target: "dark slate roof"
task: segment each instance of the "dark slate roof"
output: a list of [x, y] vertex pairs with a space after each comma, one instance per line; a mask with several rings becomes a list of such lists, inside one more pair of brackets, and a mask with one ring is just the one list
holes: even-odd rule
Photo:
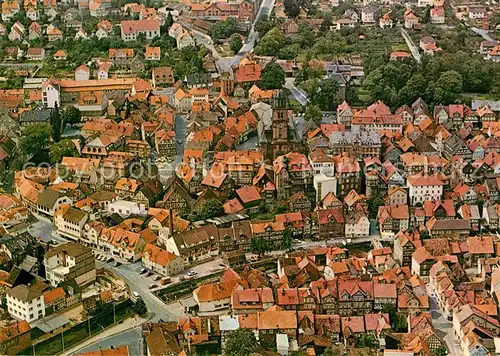
[[47, 123], [49, 122], [52, 111], [52, 109], [46, 108], [40, 108], [40, 107], [33, 110], [23, 112], [20, 117], [20, 121], [21, 123], [26, 122], [34, 122]]

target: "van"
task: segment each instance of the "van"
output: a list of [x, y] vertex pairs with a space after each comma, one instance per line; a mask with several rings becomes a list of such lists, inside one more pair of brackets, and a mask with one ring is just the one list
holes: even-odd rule
[[160, 283], [161, 285], [165, 285], [171, 282], [171, 277], [163, 277], [160, 281]]

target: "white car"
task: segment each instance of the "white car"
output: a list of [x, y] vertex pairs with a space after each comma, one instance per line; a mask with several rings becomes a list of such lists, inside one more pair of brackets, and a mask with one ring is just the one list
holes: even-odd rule
[[188, 276], [193, 276], [197, 274], [197, 272], [192, 270], [187, 272]]

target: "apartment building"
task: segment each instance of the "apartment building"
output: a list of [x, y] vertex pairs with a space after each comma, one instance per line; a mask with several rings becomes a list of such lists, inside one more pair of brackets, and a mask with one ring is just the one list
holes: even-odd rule
[[95, 281], [96, 277], [95, 260], [91, 249], [77, 243], [71, 242], [50, 248], [44, 255], [44, 263], [46, 271], [46, 277], [52, 286], [56, 286], [63, 282], [71, 280], [75, 280], [76, 284], [80, 286], [86, 285]]
[[56, 212], [54, 216], [54, 222], [56, 226], [58, 233], [63, 236], [72, 240], [78, 241], [82, 238], [83, 232], [84, 227], [88, 219], [88, 214], [85, 212], [76, 208], [71, 207], [67, 204], [63, 204]]
[[7, 291], [6, 295], [7, 307], [8, 313], [14, 318], [18, 320], [25, 320], [28, 322], [32, 322], [45, 316], [45, 306], [42, 292], [31, 286], [23, 285], [19, 285]]

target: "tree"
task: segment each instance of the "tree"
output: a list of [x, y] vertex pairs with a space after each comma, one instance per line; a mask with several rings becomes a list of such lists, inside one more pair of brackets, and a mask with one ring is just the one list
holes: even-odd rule
[[285, 74], [283, 68], [278, 64], [274, 62], [270, 62], [265, 68], [262, 73], [261, 84], [262, 89], [281, 89], [285, 82]]
[[269, 250], [269, 247], [267, 242], [264, 238], [260, 237], [256, 237], [251, 239], [251, 249], [253, 253], [257, 253], [259, 256], [259, 258]]
[[146, 314], [148, 310], [147, 311], [147, 307], [145, 303], [142, 299], [143, 298], [138, 298], [136, 302], [134, 303], [133, 308], [136, 313], [140, 316], [142, 316]]
[[277, 28], [273, 28], [264, 35], [259, 42], [255, 49], [255, 52], [257, 55], [274, 56], [284, 47], [286, 43], [284, 34], [281, 30]]
[[369, 211], [370, 218], [376, 218], [376, 217], [378, 213], [379, 207], [385, 205], [385, 204], [384, 200], [380, 197], [377, 197], [372, 200], [368, 201]]
[[374, 336], [370, 334], [365, 333], [359, 335], [356, 340], [356, 347], [359, 348], [367, 347], [368, 348], [372, 348], [376, 346], [377, 344], [376, 340]]
[[313, 103], [317, 104], [322, 110], [327, 111], [332, 111], [336, 110], [337, 104], [337, 94], [339, 89], [339, 85], [335, 80], [331, 79], [327, 79], [320, 82], [319, 88], [313, 98], [314, 98]]
[[243, 45], [240, 34], [235, 33], [231, 35], [229, 39], [229, 44], [231, 49], [234, 54], [237, 54], [242, 47]]
[[51, 134], [51, 128], [49, 124], [41, 123], [31, 125], [25, 128], [23, 132], [23, 136], [20, 142], [20, 148], [22, 152], [28, 156], [34, 155], [39, 152], [46, 149], [48, 145]]
[[79, 109], [71, 105], [65, 108], [62, 116], [64, 124], [68, 124], [73, 125], [81, 122], [81, 116], [82, 118], [81, 112]]
[[168, 31], [168, 29], [172, 26], [174, 22], [171, 12], [169, 10], [167, 17], [165, 21], [165, 25], [167, 29], [167, 33]]
[[226, 355], [237, 356], [248, 356], [256, 352], [258, 343], [255, 337], [254, 333], [249, 330], [243, 329], [238, 329], [233, 331], [229, 334], [226, 342], [225, 353]]
[[293, 238], [293, 234], [292, 230], [288, 227], [284, 230], [283, 235], [283, 246], [288, 250], [290, 250], [292, 248]]
[[209, 219], [215, 217], [221, 216], [225, 214], [223, 204], [218, 199], [214, 198], [209, 198], [211, 199], [208, 199], [203, 207], [200, 217], [203, 219]]
[[297, 17], [299, 14], [301, 9], [309, 10], [307, 9], [309, 9], [311, 5], [311, 1], [309, 0], [285, 0], [283, 4], [284, 6], [284, 10], [287, 16], [290, 17]]
[[79, 154], [73, 142], [69, 139], [65, 139], [51, 145], [50, 150], [50, 155], [51, 163], [60, 163], [63, 157], [78, 157]]
[[442, 73], [439, 77], [435, 84], [435, 88], [434, 93], [436, 103], [448, 104], [453, 103], [457, 99], [457, 95], [462, 92], [463, 84], [463, 77], [457, 71], [451, 70]]
[[214, 42], [217, 42], [222, 39], [227, 38], [236, 32], [237, 28], [237, 22], [233, 17], [229, 17], [228, 19], [221, 21], [216, 22], [212, 27], [211, 32], [211, 37]]
[[52, 128], [52, 137], [55, 142], [58, 142], [60, 138], [61, 134], [62, 125], [61, 123], [61, 119], [57, 103], [55, 103], [55, 106], [51, 114], [50, 121]]
[[431, 352], [431, 356], [447, 356], [448, 354], [448, 352], [446, 348], [444, 347], [440, 347], [432, 351]]
[[318, 105], [309, 104], [306, 108], [305, 116], [305, 120], [310, 121], [308, 120], [312, 120], [318, 123], [322, 120], [322, 112]]

